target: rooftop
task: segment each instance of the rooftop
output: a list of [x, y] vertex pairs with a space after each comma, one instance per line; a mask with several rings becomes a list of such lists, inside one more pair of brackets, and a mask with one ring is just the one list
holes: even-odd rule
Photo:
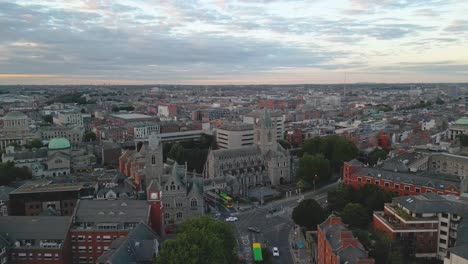
[[49, 142], [48, 147], [51, 150], [66, 149], [71, 147], [69, 140], [65, 138], [54, 138]]
[[468, 125], [468, 118], [466, 117], [462, 117], [464, 118], [461, 118], [457, 120], [456, 120], [455, 124], [458, 125]]
[[9, 238], [13, 241], [26, 239], [31, 240], [65, 240], [71, 223], [71, 217], [67, 216], [4, 216], [0, 218], [0, 233], [7, 233]]
[[225, 123], [219, 127], [220, 130], [235, 131], [244, 131], [253, 130], [254, 128], [253, 124], [241, 123]]
[[29, 181], [10, 193], [11, 194], [23, 194], [32, 193], [53, 192], [76, 191], [78, 191], [91, 185], [90, 183], [53, 183], [50, 181]]
[[141, 200], [127, 200], [123, 201], [99, 200], [80, 200], [77, 206], [75, 223], [132, 223], [147, 222], [149, 217], [149, 205], [147, 201]]
[[143, 119], [154, 118], [151, 116], [142, 114], [132, 113], [128, 113], [124, 114], [115, 114], [111, 115], [111, 116], [122, 119], [126, 120], [139, 119]]

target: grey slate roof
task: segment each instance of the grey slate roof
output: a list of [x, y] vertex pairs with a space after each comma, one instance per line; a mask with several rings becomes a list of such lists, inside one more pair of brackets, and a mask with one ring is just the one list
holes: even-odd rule
[[115, 200], [80, 200], [77, 205], [75, 222], [80, 223], [135, 223], [144, 222], [146, 223], [149, 217], [149, 205], [147, 201], [135, 200], [127, 200], [123, 201]]
[[15, 161], [16, 160], [33, 159], [42, 159], [47, 158], [48, 154], [48, 149], [46, 148], [42, 148], [34, 151], [24, 151], [7, 154], [5, 154], [5, 157], [13, 157]]
[[349, 246], [345, 248], [340, 250], [339, 250], [338, 254], [340, 262], [340, 264], [345, 264], [345, 263], [349, 264], [356, 263], [359, 259], [368, 258], [368, 256], [367, 252], [362, 249], [359, 249], [352, 246]]
[[41, 240], [65, 240], [71, 224], [71, 216], [4, 216], [0, 218], [0, 233], [7, 233], [11, 241], [26, 239], [36, 240], [37, 244]]
[[225, 149], [213, 150], [212, 152], [214, 156], [218, 159], [228, 159], [242, 157], [251, 156], [255, 156], [260, 155], [260, 151], [257, 146], [246, 146], [244, 147], [235, 148], [229, 149]]
[[374, 168], [365, 167], [358, 170], [355, 174], [363, 176], [369, 176], [374, 178], [377, 180], [386, 180], [411, 184], [422, 186], [427, 186], [432, 187], [438, 189], [444, 189], [453, 184], [457, 189], [460, 189], [461, 179], [458, 177], [451, 175], [436, 174], [428, 172], [424, 172], [412, 174], [385, 170]]
[[119, 238], [112, 243], [111, 248], [98, 258], [97, 263], [116, 264], [138, 263], [147, 262], [151, 263], [154, 257], [154, 248], [157, 248], [161, 239], [150, 227], [145, 224], [139, 224], [124, 238]]

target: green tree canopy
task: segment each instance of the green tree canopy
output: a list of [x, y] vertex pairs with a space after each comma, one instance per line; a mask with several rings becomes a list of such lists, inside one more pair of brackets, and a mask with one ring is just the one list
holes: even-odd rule
[[322, 207], [318, 204], [316, 200], [312, 199], [306, 199], [302, 201], [293, 209], [292, 216], [293, 221], [298, 225], [311, 229], [315, 230], [318, 224], [322, 223], [326, 219], [326, 215]]
[[0, 163], [0, 186], [3, 185], [8, 185], [11, 183], [16, 180], [20, 180], [29, 179], [31, 178], [31, 172], [25, 167], [21, 168], [15, 167], [13, 162], [6, 162], [4, 163]]
[[96, 141], [97, 137], [95, 133], [91, 131], [87, 131], [84, 135], [84, 141], [87, 142], [91, 142]]
[[385, 149], [379, 148], [375, 148], [375, 149], [371, 151], [368, 155], [368, 162], [370, 166], [376, 165], [379, 160], [385, 160], [387, 157], [387, 152]]
[[181, 263], [196, 264], [202, 264], [207, 263], [212, 264], [223, 263], [232, 264], [237, 263], [237, 246], [232, 226], [224, 222], [217, 221], [207, 216], [196, 219], [191, 219], [187, 221], [181, 226], [180, 231], [175, 239], [165, 241], [162, 245], [160, 252], [156, 259], [156, 264], [177, 264]]
[[34, 149], [32, 148], [38, 149], [42, 147], [43, 147], [42, 141], [38, 139], [34, 139], [32, 140], [25, 145], [25, 147], [29, 149]]
[[366, 228], [368, 225], [370, 220], [368, 214], [366, 210], [361, 204], [355, 203], [348, 203], [344, 208], [341, 214], [343, 221], [353, 228]]
[[322, 156], [324, 155], [311, 155], [306, 153], [299, 159], [299, 165], [297, 173], [299, 179], [303, 180], [307, 182], [311, 185], [315, 183], [316, 184], [327, 181], [331, 175], [331, 169], [329, 161]]

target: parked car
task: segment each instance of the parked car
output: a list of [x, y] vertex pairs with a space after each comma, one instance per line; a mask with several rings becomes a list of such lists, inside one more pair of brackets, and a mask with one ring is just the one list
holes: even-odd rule
[[224, 220], [227, 222], [234, 222], [238, 221], [238, 218], [236, 217], [229, 217]]
[[259, 228], [255, 227], [249, 227], [248, 230], [252, 232], [259, 233], [261, 232]]
[[277, 247], [273, 247], [272, 253], [273, 251], [273, 256], [278, 257], [279, 257], [279, 251]]

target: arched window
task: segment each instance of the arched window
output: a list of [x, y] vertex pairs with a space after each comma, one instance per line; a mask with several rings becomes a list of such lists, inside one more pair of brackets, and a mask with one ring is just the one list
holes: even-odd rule
[[171, 182], [170, 190], [175, 190], [176, 188], [175, 184], [173, 183], [175, 182]]
[[169, 213], [165, 213], [164, 216], [165, 219], [169, 219], [170, 218], [170, 214]]
[[156, 161], [156, 156], [154, 155], [152, 155], [152, 164], [155, 165]]
[[198, 199], [192, 198], [190, 203], [192, 208], [195, 207], [199, 206], [198, 205], [198, 201], [196, 200]]
[[166, 191], [170, 190], [169, 189], [169, 186], [167, 184], [165, 187]]
[[183, 218], [182, 217], [182, 212], [178, 212], [176, 215], [177, 219]]

